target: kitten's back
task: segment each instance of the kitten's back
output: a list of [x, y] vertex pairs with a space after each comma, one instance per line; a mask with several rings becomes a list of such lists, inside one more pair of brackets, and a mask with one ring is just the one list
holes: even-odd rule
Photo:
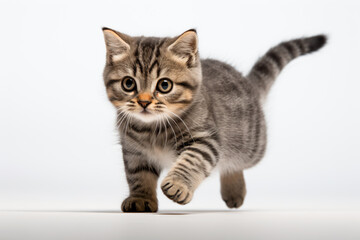
[[[247, 168], [257, 163], [264, 154], [266, 145], [266, 129], [265, 122], [259, 99], [260, 99], [259, 92], [255, 90], [253, 85], [242, 74], [229, 64], [219, 61], [211, 59], [206, 59], [201, 61], [202, 66], [203, 80], [201, 93], [207, 100], [208, 112], [215, 113], [213, 117], [219, 134], [219, 141], [222, 147], [222, 157], [219, 159], [230, 159], [236, 156], [241, 156], [242, 161], [227, 161], [230, 162], [237, 162], [243, 164], [242, 168]], [[226, 163], [220, 166], [226, 167]]]
[[[243, 164], [242, 168], [247, 168], [252, 166], [258, 162], [263, 156], [266, 148], [266, 126], [262, 108], [262, 104], [266, 96], [274, 81], [284, 67], [292, 60], [298, 57], [315, 51], [321, 48], [326, 42], [326, 36], [322, 35], [312, 37], [297, 39], [281, 43], [271, 49], [255, 63], [249, 74], [245, 77], [232, 66], [223, 62], [211, 59], [206, 59], [201, 61], [202, 66], [203, 80], [201, 93], [207, 101], [207, 105], [209, 113], [215, 113], [212, 117], [218, 130], [220, 143], [223, 147], [220, 159], [230, 159], [234, 156], [241, 156], [242, 161], [236, 161]], [[230, 170], [234, 166], [228, 166]]]

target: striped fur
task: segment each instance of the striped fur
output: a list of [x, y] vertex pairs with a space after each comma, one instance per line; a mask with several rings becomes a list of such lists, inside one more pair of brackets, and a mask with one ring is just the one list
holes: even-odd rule
[[321, 48], [326, 42], [326, 37], [323, 35], [320, 35], [307, 38], [301, 38], [281, 43], [278, 45], [270, 49], [263, 57], [259, 59], [251, 70], [247, 77], [255, 86], [261, 93], [264, 97], [268, 92], [274, 81], [286, 64], [287, 64], [292, 60], [298, 57], [315, 51]]
[[[221, 171], [221, 195], [229, 208], [240, 207], [243, 202], [246, 191], [243, 170], [254, 165], [263, 157], [266, 147], [266, 128], [261, 101], [269, 90], [276, 77], [287, 63], [298, 56], [317, 50], [324, 44], [326, 39], [323, 35], [285, 42], [269, 50], [254, 66], [247, 77], [243, 77], [237, 70], [225, 63], [211, 59], [201, 60], [198, 53], [198, 42], [195, 30], [190, 30], [175, 38], [133, 37], [105, 28], [104, 33], [107, 49], [107, 58], [104, 74], [104, 81], [109, 99], [118, 111], [117, 121], [130, 196], [122, 203], [122, 210], [126, 212], [153, 212], [158, 210], [156, 191], [157, 180], [163, 168], [171, 168], [161, 183], [161, 189], [167, 197], [180, 204], [186, 204], [190, 202], [197, 187], [217, 166]], [[172, 83], [170, 91], [166, 93], [161, 92], [157, 86], [161, 79], [166, 79]], [[136, 87], [130, 92], [124, 89], [122, 80], [130, 78], [135, 81]]]

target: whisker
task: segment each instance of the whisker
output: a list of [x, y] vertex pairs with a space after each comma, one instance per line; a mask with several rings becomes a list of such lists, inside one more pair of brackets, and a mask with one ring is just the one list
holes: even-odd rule
[[161, 121], [161, 117], [159, 120], [159, 130], [157, 136], [158, 137], [160, 135], [162, 126]]
[[119, 128], [123, 119], [125, 118], [126, 114], [127, 113], [123, 113], [121, 117], [120, 116], [117, 122], [116, 121], [116, 126]]
[[[127, 134], [127, 129], [128, 131], [129, 122], [131, 117], [132, 116], [128, 117], [126, 121], [126, 125], [124, 134]], [[128, 113], [128, 115], [129, 115], [129, 114]]]
[[[165, 130], [165, 141], [164, 148], [167, 144], [167, 129], [165, 121], [163, 121]], [[160, 119], [163, 120], [163, 119], [164, 118]]]
[[171, 120], [177, 125], [177, 127], [179, 130], [181, 134], [182, 138], [182, 142], [184, 143], [184, 136], [182, 132], [182, 130], [174, 119], [170, 116], [168, 116], [170, 119]]
[[[152, 135], [155, 135], [156, 130], [158, 126], [158, 122], [159, 122], [157, 118], [156, 120], [156, 124]], [[157, 139], [157, 136], [156, 137]]]
[[169, 124], [174, 135], [174, 137], [176, 145], [175, 145], [177, 148], [177, 140], [175, 132], [171, 124], [168, 119], [168, 118], [165, 117], [165, 119]]
[[172, 114], [180, 120], [181, 120], [184, 125], [185, 126], [193, 141], [194, 143], [195, 141], [188, 127], [182, 118], [176, 114], [171, 111], [168, 110], [167, 112]]
[[116, 126], [120, 127], [119, 126], [119, 124], [126, 115], [126, 112], [121, 110], [118, 111], [120, 111], [117, 116], [118, 120], [117, 119]]
[[125, 120], [126, 120], [129, 114], [128, 112], [123, 115], [125, 116], [123, 116], [121, 121], [118, 126], [118, 129], [120, 129], [121, 125], [124, 121]]

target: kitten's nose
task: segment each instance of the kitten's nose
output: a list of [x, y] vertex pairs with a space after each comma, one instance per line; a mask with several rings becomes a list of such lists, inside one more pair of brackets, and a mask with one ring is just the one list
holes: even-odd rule
[[139, 100], [138, 102], [144, 109], [152, 102], [150, 101], [145, 101], [147, 100], [143, 101], [145, 100]]
[[144, 109], [151, 103], [152, 97], [149, 93], [140, 93], [138, 97], [138, 101], [137, 101]]

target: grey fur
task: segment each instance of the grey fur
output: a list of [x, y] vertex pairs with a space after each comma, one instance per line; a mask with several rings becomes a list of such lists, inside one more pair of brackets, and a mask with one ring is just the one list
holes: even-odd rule
[[[239, 207], [243, 202], [246, 190], [242, 171], [256, 164], [263, 157], [266, 147], [266, 127], [262, 107], [262, 103], [276, 77], [287, 63], [299, 56], [317, 50], [325, 44], [326, 38], [322, 35], [309, 38], [302, 38], [282, 43], [268, 51], [254, 66], [246, 78], [230, 65], [213, 59], [200, 60], [197, 49], [197, 37], [194, 30], [190, 30], [175, 38], [159, 38], [131, 37], [109, 29], [104, 29], [107, 46], [107, 62], [104, 72], [104, 79], [110, 101], [118, 108], [118, 124], [123, 152], [126, 173], [131, 195], [123, 202], [122, 211], [157, 211], [156, 182], [161, 170], [168, 165], [171, 169], [161, 184], [164, 194], [179, 204], [186, 204], [191, 200], [194, 192], [203, 179], [207, 177], [217, 165], [220, 169], [222, 184], [222, 196], [228, 207]], [[142, 120], [139, 113], [142, 109], [136, 101], [145, 96], [150, 103], [149, 111], [155, 115], [159, 113], [164, 115], [161, 120], [151, 121]], [[172, 80], [174, 88], [167, 94], [159, 94], [153, 85], [164, 76]], [[132, 93], [127, 93], [121, 90], [121, 79], [128, 74], [136, 79], [137, 89]], [[112, 49], [119, 44], [121, 49]], [[116, 33], [120, 40], [114, 39]], [[118, 56], [113, 57], [114, 51]], [[237, 188], [226, 187], [227, 185]]]

